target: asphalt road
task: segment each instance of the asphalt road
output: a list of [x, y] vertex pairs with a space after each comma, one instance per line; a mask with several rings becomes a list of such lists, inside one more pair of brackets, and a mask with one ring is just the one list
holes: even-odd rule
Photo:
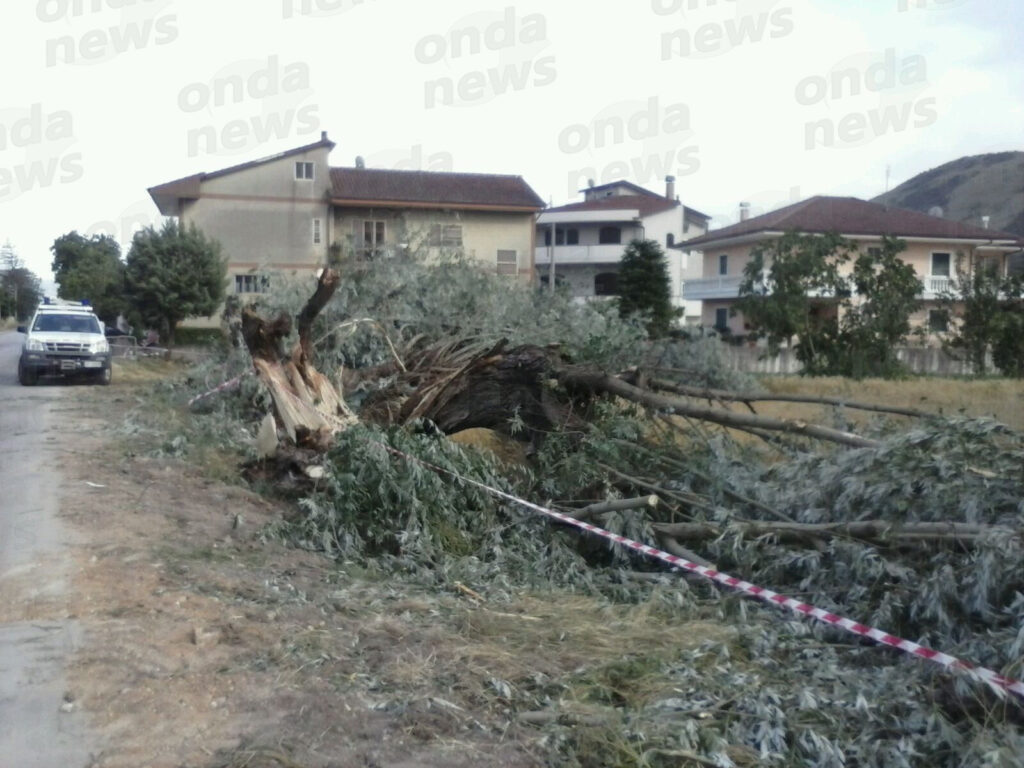
[[77, 624], [66, 617], [73, 612], [64, 599], [67, 588], [67, 535], [57, 515], [60, 501], [59, 457], [57, 452], [58, 430], [53, 411], [56, 404], [72, 390], [58, 383], [24, 388], [17, 383], [16, 368], [23, 336], [14, 332], [0, 332], [0, 603], [6, 616], [17, 616], [21, 606], [38, 601], [50, 607], [42, 620], [0, 622], [0, 768], [84, 768], [90, 760], [82, 714], [65, 706], [67, 665], [80, 640]]

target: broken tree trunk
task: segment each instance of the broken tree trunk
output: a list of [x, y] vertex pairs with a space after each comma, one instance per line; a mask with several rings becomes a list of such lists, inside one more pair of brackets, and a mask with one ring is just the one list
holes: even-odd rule
[[260, 380], [267, 386], [273, 399], [276, 420], [295, 445], [325, 450], [332, 435], [354, 422], [355, 418], [330, 380], [312, 365], [312, 344], [310, 336], [313, 321], [331, 299], [340, 281], [339, 273], [327, 268], [321, 274], [315, 292], [298, 316], [299, 338], [288, 355], [284, 353], [283, 344], [292, 327], [290, 316], [283, 314], [269, 321], [259, 316], [252, 307], [244, 308], [242, 314], [242, 334]]

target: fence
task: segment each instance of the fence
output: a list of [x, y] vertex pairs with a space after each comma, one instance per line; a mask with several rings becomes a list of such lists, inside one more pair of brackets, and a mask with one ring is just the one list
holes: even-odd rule
[[[745, 347], [722, 344], [718, 352], [725, 365], [746, 373], [787, 375], [798, 374], [802, 367], [791, 348], [782, 349], [776, 356], [766, 356], [766, 349], [759, 347]], [[969, 361], [955, 359], [938, 347], [904, 347], [897, 349], [897, 357], [912, 373], [943, 376], [966, 376], [975, 373]], [[987, 362], [991, 370], [991, 360]]]

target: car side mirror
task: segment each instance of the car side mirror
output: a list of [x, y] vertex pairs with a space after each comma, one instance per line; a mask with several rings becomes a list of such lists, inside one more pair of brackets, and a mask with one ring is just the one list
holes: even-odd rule
[[18, 333], [27, 334], [27, 330], [26, 326], [22, 325], [18, 325], [16, 329]]

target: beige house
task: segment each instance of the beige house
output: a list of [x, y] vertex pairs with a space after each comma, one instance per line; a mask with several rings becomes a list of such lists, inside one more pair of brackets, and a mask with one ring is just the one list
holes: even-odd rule
[[864, 250], [879, 247], [884, 235], [898, 237], [907, 243], [901, 258], [913, 266], [923, 284], [922, 307], [911, 319], [911, 325], [939, 333], [946, 330], [938, 303], [943, 294], [955, 285], [958, 261], [966, 270], [981, 260], [995, 260], [1001, 272], [1006, 273], [1009, 255], [1021, 249], [1022, 239], [1015, 235], [848, 197], [817, 196], [756, 217], [749, 218], [678, 245], [681, 249], [703, 251], [703, 276], [686, 282], [683, 291], [684, 299], [703, 301], [702, 326], [727, 330], [736, 336], [747, 333], [742, 314], [732, 315], [744, 269], [754, 248], [760, 243], [793, 231], [808, 233], [837, 233]]
[[460, 250], [498, 272], [532, 280], [534, 273], [535, 217], [545, 204], [520, 176], [367, 169], [358, 160], [356, 167], [329, 167], [328, 156], [335, 145], [324, 133], [318, 142], [211, 173], [200, 173], [153, 187], [148, 190], [162, 215], [178, 218], [182, 226], [195, 225], [220, 242], [228, 261], [229, 293], [252, 294], [265, 290], [264, 276], [269, 272], [312, 275], [326, 264], [332, 253], [377, 256], [413, 248], [436, 254], [444, 250]]

